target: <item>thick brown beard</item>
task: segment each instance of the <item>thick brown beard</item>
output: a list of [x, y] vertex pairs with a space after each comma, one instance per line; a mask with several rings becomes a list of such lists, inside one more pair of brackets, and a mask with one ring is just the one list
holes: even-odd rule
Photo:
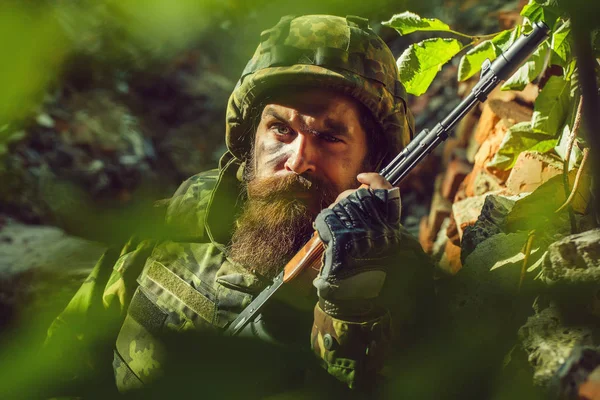
[[233, 234], [229, 252], [231, 258], [248, 269], [271, 279], [275, 277], [292, 257], [309, 239], [313, 232], [312, 223], [319, 212], [335, 200], [336, 194], [332, 188], [325, 184], [296, 175], [288, 175], [284, 177], [273, 177], [262, 179], [253, 179], [247, 184], [248, 199], [237, 221], [237, 227]]

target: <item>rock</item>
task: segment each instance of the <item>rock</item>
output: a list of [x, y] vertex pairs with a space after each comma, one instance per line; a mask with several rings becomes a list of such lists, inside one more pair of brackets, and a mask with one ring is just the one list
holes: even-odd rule
[[445, 244], [444, 252], [440, 261], [439, 262], [439, 268], [446, 273], [450, 275], [455, 275], [462, 268], [461, 257], [461, 248], [448, 240]]
[[517, 92], [515, 91], [510, 91], [502, 90], [501, 85], [498, 85], [488, 96], [488, 100], [495, 100], [493, 99], [500, 100], [505, 102], [509, 102], [513, 100], [517, 97]]
[[509, 120], [511, 125], [519, 122], [530, 121], [533, 113], [533, 111], [530, 107], [524, 106], [514, 101], [504, 101], [500, 99], [489, 99], [488, 102], [490, 109], [501, 119]]
[[518, 99], [519, 99], [523, 102], [528, 104], [533, 105], [539, 93], [539, 88], [536, 84], [529, 83], [523, 90], [516, 93]]
[[434, 191], [433, 188], [439, 169], [439, 158], [431, 154], [423, 159], [423, 161], [413, 168], [409, 174], [400, 182], [399, 186], [402, 194], [403, 206], [403, 212], [405, 207], [405, 197], [413, 195], [417, 197], [415, 203], [423, 204], [423, 199], [430, 197]]
[[600, 284], [600, 229], [594, 229], [592, 230], [568, 236], [550, 245], [548, 249], [548, 254], [543, 264], [544, 272], [544, 277], [548, 280], [556, 282], [583, 283], [591, 283]]
[[468, 197], [478, 196], [486, 193], [498, 191], [504, 188], [503, 187], [502, 183], [497, 176], [488, 172], [488, 170], [478, 165], [477, 164], [465, 179], [465, 195]]
[[480, 145], [476, 140], [471, 139], [468, 144], [465, 150], [466, 158], [466, 160], [472, 164], [474, 164], [475, 160], [475, 157], [478, 151], [479, 151]]
[[553, 382], [553, 391], [557, 391], [560, 399], [578, 400], [581, 399], [598, 399], [600, 395], [600, 351], [596, 348], [591, 347], [575, 346], [573, 350], [565, 362], [559, 368]]
[[558, 369], [567, 359], [576, 345], [593, 346], [593, 332], [588, 326], [565, 324], [563, 315], [555, 304], [551, 303], [550, 306], [528, 318], [526, 323], [519, 330], [519, 337], [522, 347], [527, 354], [529, 363], [533, 369], [533, 380], [536, 385], [548, 386], [551, 382]]
[[428, 219], [428, 224], [431, 230], [432, 234], [432, 238], [435, 238], [444, 220], [449, 217], [452, 211], [452, 203], [438, 192], [435, 192], [433, 198], [431, 205], [431, 210]]
[[488, 134], [475, 155], [474, 160], [475, 166], [485, 167], [489, 161], [491, 161], [499, 149], [503, 139], [510, 125], [510, 123], [505, 120], [499, 120]]
[[[4, 184], [0, 192], [0, 201], [3, 205], [2, 210], [25, 221], [37, 223], [56, 223], [62, 216], [55, 213], [57, 206], [48, 195], [48, 188], [42, 186], [47, 176], [74, 186], [86, 195], [86, 199], [73, 197], [69, 199], [70, 203], [100, 203], [107, 199], [123, 198], [122, 194], [147, 186], [166, 191], [168, 185], [158, 183], [158, 175], [163, 174], [163, 170], [156, 168], [156, 156], [153, 145], [141, 123], [124, 101], [105, 89], [97, 89], [73, 94], [62, 99], [60, 103], [49, 105], [45, 111], [38, 116], [38, 124], [28, 125], [26, 136], [12, 145], [12, 151], [0, 163], [0, 179]], [[54, 124], [49, 124], [48, 118], [53, 118]]]
[[35, 305], [34, 310], [45, 317], [56, 315], [66, 304], [87, 276], [106, 248], [101, 244], [80, 239], [66, 235], [62, 230], [53, 227], [33, 226], [16, 223], [11, 221], [0, 229], [0, 310], [0, 326], [8, 323], [22, 311]]
[[563, 166], [561, 162], [551, 156], [530, 151], [520, 153], [514, 166], [511, 171], [506, 183], [506, 187], [512, 194], [516, 194], [526, 192], [532, 192], [551, 178], [563, 172]]
[[473, 136], [473, 140], [480, 145], [488, 138], [489, 134], [493, 131], [496, 124], [500, 121], [500, 117], [496, 115], [487, 102], [484, 103], [482, 112], [477, 126], [475, 132]]
[[418, 236], [419, 242], [424, 252], [431, 254], [433, 246], [433, 237], [435, 234], [431, 232], [428, 223], [428, 216], [423, 216], [420, 221], [419, 228]]
[[441, 189], [441, 193], [443, 197], [449, 200], [453, 199], [460, 185], [465, 178], [471, 170], [471, 166], [466, 162], [461, 160], [455, 159], [448, 164], [442, 185]]
[[579, 388], [578, 395], [580, 399], [589, 400], [600, 400], [600, 367], [596, 367], [588, 376], [587, 380], [582, 383]]
[[449, 241], [456, 245], [460, 245], [460, 237], [459, 235], [457, 226], [456, 221], [453, 214], [451, 214], [449, 218], [450, 221], [446, 230], [446, 237], [447, 235]]
[[431, 202], [429, 214], [421, 219], [419, 229], [419, 240], [423, 248], [428, 254], [432, 251], [433, 243], [444, 220], [450, 215], [451, 211], [452, 203], [447, 199], [442, 196], [441, 191], [442, 185], [444, 181], [444, 176], [440, 174], [436, 178], [434, 183], [433, 198]]
[[450, 223], [450, 219], [448, 216], [443, 222], [439, 230], [436, 238], [433, 244], [431, 254], [434, 260], [440, 261], [442, 257], [445, 250], [446, 242], [448, 241], [447, 230]]
[[[499, 263], [508, 260], [518, 254], [527, 238], [527, 233], [504, 234], [500, 233], [481, 243], [462, 263], [462, 267], [454, 277], [446, 281], [440, 281], [438, 285], [438, 298], [443, 299], [445, 307], [443, 318], [454, 320], [458, 318], [467, 318], [468, 323], [476, 323], [483, 320], [499, 329], [507, 329], [510, 325], [516, 329], [525, 322], [520, 306], [525, 302], [523, 309], [530, 310], [531, 305], [528, 286], [518, 296], [518, 290], [520, 270], [520, 262], [508, 262], [499, 267], [493, 268]], [[515, 318], [515, 309], [519, 305], [519, 318]]]
[[453, 137], [449, 137], [444, 143], [442, 151], [441, 163], [443, 167], [447, 166], [452, 160], [456, 159], [459, 154], [460, 144], [459, 140]]
[[475, 223], [464, 228], [461, 245], [462, 251], [463, 263], [467, 256], [471, 254], [480, 243], [497, 234], [504, 232], [507, 217], [514, 205], [517, 199], [507, 197], [497, 194], [481, 195], [484, 199], [483, 205]]
[[477, 124], [479, 120], [479, 116], [476, 108], [467, 113], [459, 123], [453, 136], [457, 140], [460, 147], [466, 148], [474, 134]]
[[452, 204], [452, 210], [458, 231], [459, 237], [462, 240], [464, 229], [469, 226], [475, 224], [479, 217], [487, 195], [480, 195], [482, 196], [470, 197]]

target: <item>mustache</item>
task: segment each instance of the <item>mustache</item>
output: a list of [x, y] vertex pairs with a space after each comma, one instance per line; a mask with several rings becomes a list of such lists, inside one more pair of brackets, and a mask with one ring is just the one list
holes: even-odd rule
[[270, 177], [258, 179], [254, 179], [248, 183], [247, 187], [248, 197], [254, 199], [267, 201], [285, 198], [294, 198], [296, 194], [303, 193], [312, 194], [316, 198], [322, 198], [322, 200], [327, 200], [333, 196], [334, 200], [336, 195], [332, 187], [319, 179], [315, 177], [308, 178], [304, 176], [295, 174], [289, 174], [278, 177]]

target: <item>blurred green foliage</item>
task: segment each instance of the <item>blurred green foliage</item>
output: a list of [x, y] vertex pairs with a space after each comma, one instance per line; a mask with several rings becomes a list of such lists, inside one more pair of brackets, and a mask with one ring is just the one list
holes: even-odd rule
[[[230, 338], [195, 332], [180, 332], [164, 338], [169, 347], [169, 357], [164, 367], [165, 375], [157, 384], [147, 386], [138, 393], [129, 393], [123, 397], [138, 399], [200, 397], [260, 399], [402, 398], [425, 399], [485, 399], [544, 398], [541, 389], [533, 387], [528, 370], [519, 370], [519, 349], [511, 351], [522, 315], [531, 303], [531, 291], [525, 290], [516, 298], [515, 269], [500, 269], [495, 274], [505, 274], [490, 288], [489, 295], [493, 300], [485, 309], [466, 308], [442, 316], [435, 313], [423, 315], [416, 334], [399, 333], [412, 345], [397, 349], [389, 354], [389, 365], [373, 396], [347, 390], [318, 367], [311, 354], [304, 349], [278, 346], [245, 338]], [[82, 343], [59, 339], [51, 349], [40, 346], [48, 323], [54, 315], [24, 313], [18, 328], [4, 331], [0, 339], [0, 398], [7, 399], [49, 398], [55, 396], [82, 396], [86, 399], [105, 399], [117, 396], [113, 381], [111, 361], [116, 326], [112, 326], [99, 315], [88, 320], [90, 334], [85, 345], [97, 354], [95, 374], [90, 376], [88, 360], [82, 357]], [[506, 367], [499, 361], [507, 354], [511, 354]], [[445, 304], [437, 304], [436, 309], [446, 309]], [[475, 286], [483, 283], [472, 281]]]
[[[34, 7], [30, 5], [9, 2], [0, 8], [0, 37], [3, 38], [0, 45], [1, 60], [0, 67], [0, 128], [13, 120], [25, 117], [31, 112], [31, 108], [37, 104], [43, 95], [47, 84], [55, 78], [70, 48], [69, 42], [49, 7], [43, 5]], [[4, 139], [0, 129], [0, 143]]]
[[[171, 59], [183, 50], [192, 47], [216, 49], [222, 68], [231, 76], [237, 76], [255, 49], [259, 32], [273, 25], [284, 14], [324, 13], [344, 15], [354, 14], [380, 20], [394, 10], [406, 8], [404, 1], [378, 0], [371, 2], [331, 0], [325, 1], [309, 0], [304, 2], [259, 0], [252, 2], [237, 0], [224, 1], [210, 0], [184, 0], [173, 2], [165, 0], [93, 1], [59, 1], [21, 2], [9, 0], [0, 9], [0, 34], [3, 39], [0, 48], [2, 59], [0, 66], [0, 128], [11, 122], [18, 121], [30, 115], [40, 103], [50, 83], [61, 84], [62, 72], [74, 58], [85, 56], [89, 67], [94, 63], [105, 63], [132, 71], [138, 71], [151, 68], [158, 62]], [[437, 1], [430, 0], [420, 6]]]

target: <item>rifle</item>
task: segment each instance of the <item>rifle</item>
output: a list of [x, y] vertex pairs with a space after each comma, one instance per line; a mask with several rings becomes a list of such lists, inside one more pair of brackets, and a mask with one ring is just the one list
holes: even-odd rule
[[[469, 94], [450, 112], [448, 116], [431, 129], [424, 129], [386, 166], [379, 173], [395, 187], [420, 161], [441, 143], [448, 138], [450, 132], [461, 119], [480, 102], [484, 102], [493, 89], [502, 81], [511, 76], [516, 70], [538, 47], [548, 37], [549, 29], [543, 22], [538, 22], [533, 25], [533, 30], [527, 35], [523, 34], [504, 52], [491, 62], [487, 58], [483, 63], [479, 82], [475, 85]], [[308, 269], [319, 270], [321, 257], [324, 251], [324, 247], [316, 231], [307, 243], [286, 265], [284, 269], [238, 316], [227, 328], [224, 333], [231, 336], [237, 335], [250, 323], [258, 319], [261, 311], [267, 302], [283, 284], [290, 281]]]

